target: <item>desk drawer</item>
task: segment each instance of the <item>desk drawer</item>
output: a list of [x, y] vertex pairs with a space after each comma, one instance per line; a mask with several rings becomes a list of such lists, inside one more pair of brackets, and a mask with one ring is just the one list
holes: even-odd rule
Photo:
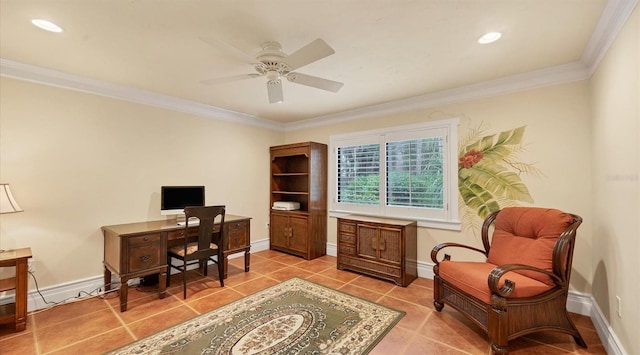
[[127, 238], [128, 255], [128, 272], [131, 273], [159, 266], [161, 262], [161, 237], [159, 233], [132, 237]]
[[[171, 231], [167, 233], [167, 240], [183, 239], [184, 233], [184, 229], [183, 229], [175, 231]], [[189, 237], [194, 237], [198, 235], [198, 230], [195, 226], [194, 228], [189, 228], [188, 233]]]
[[127, 238], [127, 243], [129, 248], [133, 248], [146, 245], [151, 244], [159, 246], [160, 244], [161, 237], [159, 233], [154, 234], [150, 234]]
[[227, 241], [226, 250], [231, 250], [245, 247], [249, 244], [248, 237], [248, 227], [246, 221], [237, 222], [225, 223], [225, 227], [224, 234], [228, 237]]

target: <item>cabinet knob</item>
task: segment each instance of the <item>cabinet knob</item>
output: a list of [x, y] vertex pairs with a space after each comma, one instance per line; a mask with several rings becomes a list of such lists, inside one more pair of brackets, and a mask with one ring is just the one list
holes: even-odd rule
[[150, 259], [151, 258], [147, 255], [142, 255], [144, 256], [140, 256], [140, 260], [143, 262], [148, 262]]
[[150, 239], [148, 237], [144, 237], [143, 240], [143, 241], [147, 241]]

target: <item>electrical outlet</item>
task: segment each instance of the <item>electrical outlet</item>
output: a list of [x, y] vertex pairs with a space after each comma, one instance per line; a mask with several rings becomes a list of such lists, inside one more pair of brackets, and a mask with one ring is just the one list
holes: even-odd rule
[[28, 271], [32, 273], [35, 273], [35, 260], [33, 258], [29, 258], [31, 259], [28, 259]]
[[619, 318], [622, 318], [621, 298], [618, 296], [616, 296], [617, 304], [617, 314]]

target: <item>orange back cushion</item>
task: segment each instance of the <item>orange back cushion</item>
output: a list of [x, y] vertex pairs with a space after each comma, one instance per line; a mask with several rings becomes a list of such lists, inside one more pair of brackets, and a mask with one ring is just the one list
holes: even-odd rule
[[[509, 264], [523, 264], [553, 272], [552, 265], [553, 249], [558, 236], [574, 221], [571, 215], [555, 209], [528, 207], [512, 207], [501, 210], [495, 220], [491, 247], [487, 262], [498, 265]], [[521, 274], [551, 285], [555, 284], [551, 278], [545, 274], [524, 270], [515, 270]]]

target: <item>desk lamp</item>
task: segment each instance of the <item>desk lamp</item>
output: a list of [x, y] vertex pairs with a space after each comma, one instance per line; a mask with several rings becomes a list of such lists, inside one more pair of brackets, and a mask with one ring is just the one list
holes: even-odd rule
[[[14, 198], [12, 194], [10, 189], [9, 184], [0, 184], [0, 214], [22, 212], [23, 210], [18, 204]], [[0, 249], [0, 253], [4, 252], [4, 250]]]

